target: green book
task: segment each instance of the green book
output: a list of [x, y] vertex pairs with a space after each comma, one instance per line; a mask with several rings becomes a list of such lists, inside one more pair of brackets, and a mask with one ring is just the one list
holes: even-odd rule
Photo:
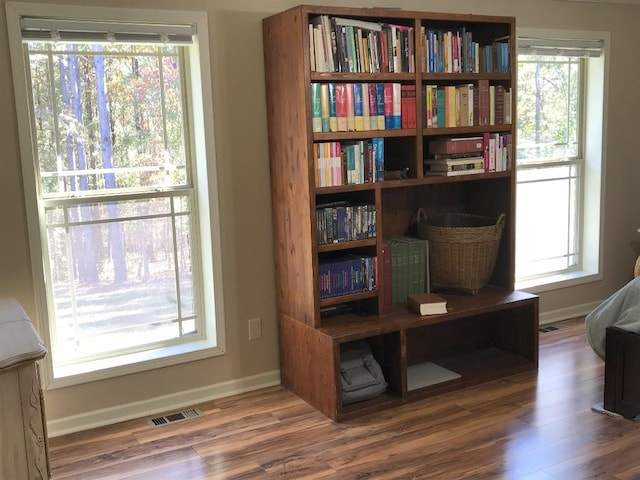
[[322, 132], [321, 102], [320, 84], [316, 83], [311, 83], [311, 95], [312, 117], [312, 128], [313, 132]]

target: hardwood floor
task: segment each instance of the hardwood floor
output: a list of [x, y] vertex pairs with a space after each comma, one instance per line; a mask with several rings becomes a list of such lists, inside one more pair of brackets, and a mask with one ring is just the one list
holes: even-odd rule
[[591, 411], [592, 405], [602, 401], [604, 364], [588, 346], [582, 318], [555, 324], [558, 330], [540, 334], [539, 370], [405, 405], [398, 408], [337, 425], [280, 386], [196, 405], [205, 415], [201, 418], [154, 428], [143, 419], [50, 439], [53, 480], [128, 479], [180, 480], [272, 478], [293, 479], [512, 479], [525, 480], [640, 479], [640, 423]]

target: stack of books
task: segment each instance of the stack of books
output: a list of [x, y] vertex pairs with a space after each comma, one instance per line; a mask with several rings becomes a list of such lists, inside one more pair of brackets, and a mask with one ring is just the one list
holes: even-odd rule
[[436, 154], [424, 160], [424, 173], [427, 175], [434, 175], [449, 176], [485, 173], [483, 152], [470, 152], [472, 153], [454, 154]]

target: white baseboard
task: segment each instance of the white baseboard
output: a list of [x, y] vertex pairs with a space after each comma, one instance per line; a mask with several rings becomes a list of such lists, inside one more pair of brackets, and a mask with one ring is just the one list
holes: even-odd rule
[[147, 416], [178, 409], [229, 396], [280, 384], [280, 373], [278, 369], [269, 372], [200, 388], [108, 408], [91, 411], [80, 414], [47, 421], [48, 436], [53, 437]]
[[596, 302], [568, 307], [539, 314], [539, 321], [540, 325], [544, 325], [582, 316], [586, 315], [592, 311], [597, 306], [601, 303], [600, 301]]

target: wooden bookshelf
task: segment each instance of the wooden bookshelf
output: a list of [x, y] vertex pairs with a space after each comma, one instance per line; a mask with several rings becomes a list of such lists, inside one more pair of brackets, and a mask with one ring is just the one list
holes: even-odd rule
[[[449, 86], [485, 82], [508, 89], [515, 100], [515, 42], [509, 41], [506, 71], [429, 72], [422, 61], [426, 47], [419, 37], [422, 30], [471, 32], [478, 45], [490, 45], [497, 39], [516, 39], [514, 17], [418, 12], [390, 9], [299, 6], [263, 19], [263, 35], [268, 118], [277, 293], [280, 339], [280, 366], [283, 385], [331, 418], [337, 421], [538, 367], [538, 297], [514, 290], [515, 248], [515, 174], [513, 170], [515, 123], [442, 127], [423, 124], [424, 87], [428, 85]], [[487, 285], [475, 295], [443, 293], [448, 302], [448, 314], [421, 317], [411, 312], [405, 302], [385, 305], [382, 257], [383, 239], [415, 234], [414, 219], [419, 207], [429, 214], [459, 212], [490, 216], [507, 215], [495, 268]], [[323, 16], [411, 27], [414, 71], [377, 72], [311, 71], [316, 58], [311, 55], [309, 26]], [[414, 87], [416, 128], [354, 131], [314, 131], [311, 83], [398, 83]], [[510, 163], [498, 171], [447, 177], [424, 175], [423, 164], [430, 138], [480, 136], [487, 134], [510, 136]], [[313, 151], [324, 142], [358, 142], [376, 138], [384, 138], [384, 170], [403, 171], [407, 177], [317, 187], [318, 161]], [[389, 386], [383, 396], [346, 406], [341, 404], [340, 363], [340, 344], [365, 338], [371, 345]], [[342, 201], [375, 205], [375, 237], [319, 245], [316, 205]], [[374, 289], [321, 299], [319, 282], [320, 264], [328, 256], [346, 253], [376, 258], [378, 273]], [[409, 385], [407, 372], [442, 372], [441, 368], [455, 372], [454, 378], [440, 382], [412, 377]], [[349, 305], [349, 312], [324, 316], [325, 310]], [[515, 104], [512, 100], [511, 119], [516, 119]]]

